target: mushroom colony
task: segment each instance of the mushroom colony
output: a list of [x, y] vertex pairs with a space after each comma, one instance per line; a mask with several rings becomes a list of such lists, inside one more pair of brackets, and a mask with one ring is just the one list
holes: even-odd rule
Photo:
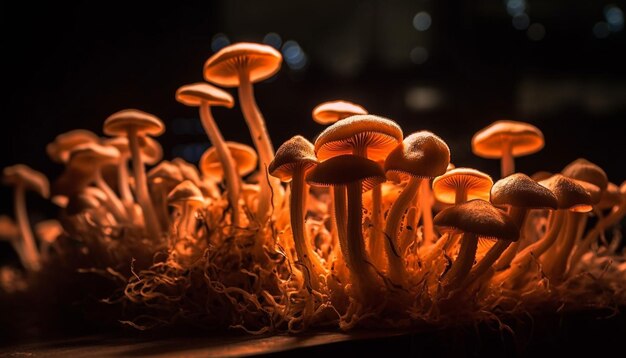
[[[602, 168], [582, 158], [573, 161], [559, 173], [538, 172], [531, 176], [515, 171], [515, 157], [533, 154], [545, 146], [542, 131], [527, 123], [504, 120], [489, 125], [471, 137], [472, 150], [477, 156], [501, 160], [501, 179], [496, 180], [476, 169], [453, 166], [447, 142], [428, 130], [405, 134], [396, 122], [370, 113], [360, 105], [340, 100], [321, 104], [312, 110], [313, 120], [327, 127], [311, 141], [297, 134], [274, 150], [261, 112], [254, 98], [253, 84], [275, 75], [283, 62], [278, 51], [262, 44], [238, 43], [222, 49], [206, 61], [203, 71], [205, 81], [181, 86], [174, 96], [179, 103], [196, 108], [211, 145], [196, 166], [181, 159], [163, 160], [162, 148], [155, 139], [165, 131], [164, 123], [154, 115], [134, 109], [119, 110], [103, 122], [104, 137], [79, 129], [58, 135], [47, 147], [48, 157], [66, 168], [49, 186], [46, 176], [20, 163], [3, 169], [3, 183], [14, 188], [15, 219], [0, 216], [0, 236], [11, 243], [24, 269], [5, 267], [0, 270], [0, 295], [50, 295], [43, 288], [57, 284], [86, 299], [97, 297], [102, 305], [118, 307], [115, 319], [140, 329], [187, 322], [223, 329], [233, 328], [252, 333], [297, 332], [313, 328], [399, 327], [493, 320], [525, 313], [576, 310], [592, 307], [613, 309], [626, 304], [626, 251], [622, 248], [619, 224], [626, 211], [626, 182], [619, 186], [610, 182]], [[239, 103], [254, 146], [226, 141], [211, 113], [212, 106], [233, 107], [235, 100], [229, 93], [213, 85], [237, 89]], [[27, 189], [49, 199], [60, 208], [59, 219], [38, 222], [32, 231], [25, 202]], [[107, 292], [93, 291], [95, 277], [109, 281]]]

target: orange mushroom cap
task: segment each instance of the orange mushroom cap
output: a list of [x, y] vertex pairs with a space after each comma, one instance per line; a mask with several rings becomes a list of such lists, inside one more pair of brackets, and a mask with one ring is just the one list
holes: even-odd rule
[[76, 170], [89, 171], [93, 168], [109, 165], [113, 165], [118, 163], [120, 156], [119, 150], [112, 146], [104, 146], [97, 143], [87, 143], [76, 147], [72, 151], [69, 158], [68, 167]]
[[616, 184], [609, 182], [606, 189], [602, 194], [601, 199], [597, 205], [600, 209], [608, 209], [620, 204], [622, 202], [622, 198], [619, 187]]
[[490, 176], [477, 170], [469, 168], [454, 168], [435, 178], [432, 185], [435, 198], [442, 203], [450, 204], [454, 204], [456, 200], [457, 187], [463, 187], [467, 196], [467, 200], [480, 199], [489, 201], [490, 196], [490, 192], [493, 182]]
[[162, 121], [157, 117], [151, 114], [135, 109], [126, 109], [116, 112], [107, 118], [104, 123], [103, 130], [106, 135], [115, 136], [126, 136], [129, 129], [134, 128], [136, 129], [138, 135], [145, 135], [158, 136], [164, 133], [165, 127]]
[[231, 108], [234, 106], [234, 99], [229, 93], [221, 89], [206, 83], [199, 82], [183, 86], [178, 89], [175, 96], [177, 101], [188, 106], [197, 107], [201, 105], [203, 101], [212, 106], [221, 106]]
[[151, 181], [156, 183], [163, 182], [175, 183], [177, 184], [183, 181], [184, 179], [178, 166], [168, 161], [162, 161], [156, 166], [150, 170], [147, 174], [147, 178]]
[[[256, 169], [258, 160], [257, 152], [249, 146], [241, 143], [227, 141], [226, 144], [237, 167], [237, 171], [240, 176], [246, 176]], [[199, 165], [201, 172], [206, 176], [212, 176], [222, 178], [224, 174], [222, 165], [220, 161], [215, 147], [209, 147], [203, 154], [200, 160]]]
[[440, 138], [431, 132], [425, 131], [419, 131], [408, 136], [387, 155], [384, 166], [386, 172], [394, 172], [403, 175], [421, 178], [433, 178], [446, 172], [450, 159], [450, 151], [446, 143]]
[[558, 204], [555, 194], [526, 175], [521, 173], [516, 173], [497, 181], [493, 186], [491, 190], [491, 203], [497, 206], [508, 206], [524, 208], [547, 208], [557, 210]]
[[16, 164], [16, 165], [5, 167], [3, 171], [2, 180], [5, 185], [15, 186], [20, 185], [24, 185], [26, 189], [31, 190], [36, 192], [45, 198], [49, 198], [50, 192], [49, 181], [45, 175], [23, 164]]
[[351, 102], [340, 100], [325, 102], [315, 107], [312, 112], [312, 117], [314, 121], [320, 124], [325, 125], [331, 124], [353, 115], [364, 115], [368, 114], [366, 109], [359, 105]]
[[204, 78], [208, 81], [226, 87], [235, 87], [239, 86], [240, 80], [240, 71], [248, 71], [250, 82], [253, 83], [269, 78], [279, 71], [282, 60], [282, 56], [279, 51], [270, 46], [256, 43], [247, 43], [243, 42], [230, 45], [223, 48], [206, 61], [204, 68]]
[[318, 164], [318, 162], [315, 156], [313, 144], [303, 137], [298, 135], [296, 135], [281, 145], [276, 152], [275, 157], [269, 165], [268, 168], [270, 175], [274, 176], [284, 181], [290, 181], [294, 173], [294, 170], [298, 167], [305, 171], [310, 168]]
[[201, 207], [205, 204], [205, 200], [200, 190], [193, 182], [189, 180], [185, 180], [176, 186], [168, 195], [168, 204], [175, 206], [189, 205], [197, 207]]
[[70, 151], [75, 147], [79, 145], [91, 142], [98, 142], [98, 136], [90, 131], [82, 129], [77, 129], [58, 135], [53, 142], [48, 144], [46, 147], [46, 151], [49, 157], [54, 161], [60, 163], [64, 163], [68, 161]]
[[549, 189], [557, 198], [558, 209], [563, 209], [578, 212], [589, 212], [592, 208], [592, 201], [591, 196], [587, 190], [573, 179], [564, 176], [560, 174], [556, 174], [549, 178], [541, 181], [540, 180], [539, 184]]
[[502, 149], [505, 141], [511, 141], [511, 152], [514, 157], [528, 155], [536, 152], [543, 148], [544, 144], [544, 137], [542, 132], [536, 127], [530, 124], [522, 122], [506, 120], [499, 120], [479, 131], [472, 137], [472, 149], [473, 153], [481, 157], [494, 159], [502, 157]]
[[608, 184], [608, 178], [604, 170], [597, 165], [583, 158], [579, 158], [566, 166], [561, 173], [566, 176], [574, 179], [584, 181], [592, 184], [599, 188], [601, 192], [604, 191]]
[[358, 181], [362, 181], [362, 191], [365, 192], [371, 189], [375, 186], [385, 181], [385, 175], [382, 167], [373, 161], [362, 157], [350, 155], [341, 155], [329, 159], [319, 164], [307, 173], [306, 180], [310, 185], [319, 186], [332, 186], [347, 185]]
[[[159, 162], [163, 159], [163, 149], [159, 142], [150, 137], [141, 136], [143, 137], [139, 137], [139, 146], [145, 163], [149, 165], [153, 165]], [[122, 156], [130, 156], [130, 150], [129, 143], [127, 137], [114, 137], [112, 138], [103, 138], [100, 142], [106, 146], [112, 146], [116, 148]]]

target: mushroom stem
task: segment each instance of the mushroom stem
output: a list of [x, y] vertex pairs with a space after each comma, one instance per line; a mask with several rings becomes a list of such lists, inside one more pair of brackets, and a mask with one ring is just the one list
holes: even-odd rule
[[153, 207], [148, 191], [145, 169], [142, 156], [140, 151], [137, 132], [137, 128], [133, 128], [128, 131], [128, 138], [131, 152], [133, 167], [133, 172], [135, 179], [136, 191], [138, 202], [142, 208], [146, 229], [149, 237], [156, 242], [160, 240], [161, 232], [161, 228]]
[[23, 264], [28, 271], [39, 271], [41, 267], [39, 255], [32, 231], [30, 227], [27, 210], [26, 211], [25, 189], [24, 185], [16, 185], [14, 193], [14, 208], [17, 222], [22, 239], [22, 243], [20, 252], [24, 261]]
[[101, 173], [99, 169], [98, 169], [95, 176], [95, 183], [97, 187], [103, 191], [107, 198], [107, 206], [111, 211], [113, 215], [118, 222], [125, 222], [129, 220], [127, 220], [126, 209], [123, 204], [115, 193], [103, 178]]
[[131, 214], [134, 201], [132, 193], [130, 187], [129, 183], [128, 164], [128, 159], [126, 156], [122, 156], [118, 164], [118, 184], [122, 202], [126, 208], [127, 212]]
[[406, 278], [406, 271], [403, 258], [402, 253], [398, 251], [398, 233], [403, 217], [404, 213], [417, 194], [422, 178], [411, 177], [405, 187], [395, 200], [390, 209], [387, 219], [385, 227], [386, 242], [385, 249], [387, 256], [389, 275], [390, 279], [396, 283], [404, 285]]
[[382, 210], [382, 185], [378, 184], [372, 188], [372, 226], [370, 230], [370, 235], [368, 245], [369, 253], [373, 263], [376, 267], [381, 268], [384, 266], [384, 257], [383, 253], [384, 247], [384, 243], [381, 234], [382, 234], [381, 229], [383, 226], [382, 222], [383, 222], [381, 210]]
[[238, 89], [238, 94], [242, 111], [255, 146], [259, 153], [261, 177], [260, 182], [260, 191], [259, 202], [257, 210], [257, 219], [263, 223], [268, 218], [273, 188], [274, 192], [275, 203], [280, 203], [280, 193], [276, 191], [280, 190], [280, 184], [279, 179], [270, 176], [268, 181], [266, 174], [267, 169], [274, 156], [274, 150], [268, 134], [264, 119], [256, 103], [252, 86], [247, 69], [243, 68], [239, 71], [240, 83]]
[[223, 169], [226, 183], [228, 200], [232, 210], [232, 224], [236, 227], [240, 227], [240, 215], [239, 206], [240, 188], [241, 184], [239, 175], [238, 175], [235, 163], [222, 135], [214, 120], [209, 106], [206, 101], [202, 101], [200, 108], [200, 116], [202, 124], [209, 139], [216, 149], [217, 154]]
[[420, 207], [421, 208], [423, 228], [424, 238], [425, 242], [430, 243], [428, 244], [435, 242], [434, 233], [434, 228], [432, 212], [432, 195], [429, 180], [423, 180], [420, 188], [421, 192], [418, 198]]
[[503, 178], [508, 176], [514, 173], [515, 169], [514, 158], [512, 152], [512, 140], [504, 140], [503, 142], [501, 162], [501, 177]]
[[459, 253], [451, 268], [447, 273], [444, 278], [442, 285], [447, 291], [452, 290], [459, 286], [467, 276], [471, 269], [474, 262], [478, 241], [477, 235], [470, 233], [464, 233], [461, 239], [461, 245]]
[[333, 190], [334, 216], [335, 226], [337, 230], [339, 245], [345, 263], [350, 262], [350, 254], [348, 248], [347, 225], [347, 205], [346, 190], [345, 186], [334, 186]]
[[500, 256], [509, 246], [511, 243], [511, 241], [503, 240], [498, 240], [488, 251], [485, 255], [471, 270], [467, 278], [463, 283], [461, 287], [461, 290], [468, 287], [484, 274]]
[[521, 243], [524, 239], [523, 234], [524, 233], [522, 229], [524, 225], [527, 216], [528, 210], [527, 208], [517, 207], [511, 207], [508, 213], [515, 223], [520, 230], [520, 236], [518, 240], [510, 245], [508, 247], [495, 264], [493, 268], [497, 271], [503, 270], [509, 267], [516, 255]]
[[562, 278], [567, 266], [568, 259], [575, 244], [580, 232], [583, 230], [586, 223], [587, 213], [569, 212], [567, 215], [566, 226], [564, 240], [555, 257], [553, 264], [550, 269], [551, 278], [559, 280]]

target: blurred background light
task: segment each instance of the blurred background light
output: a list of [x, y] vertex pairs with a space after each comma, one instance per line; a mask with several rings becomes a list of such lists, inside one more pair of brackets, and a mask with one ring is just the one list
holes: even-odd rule
[[211, 51], [216, 52], [229, 45], [230, 41], [226, 35], [222, 33], [218, 33], [213, 36], [211, 40]]
[[421, 31], [425, 31], [429, 29], [432, 23], [432, 21], [431, 17], [429, 13], [425, 11], [420, 11], [414, 16], [413, 21], [413, 25], [416, 30]]

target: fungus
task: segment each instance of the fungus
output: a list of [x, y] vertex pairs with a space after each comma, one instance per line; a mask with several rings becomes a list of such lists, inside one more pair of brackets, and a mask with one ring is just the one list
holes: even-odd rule
[[324, 125], [332, 124], [338, 121], [354, 115], [364, 115], [368, 114], [366, 109], [359, 105], [348, 101], [340, 100], [335, 100], [322, 103], [315, 107], [312, 112], [312, 117], [315, 122]]

